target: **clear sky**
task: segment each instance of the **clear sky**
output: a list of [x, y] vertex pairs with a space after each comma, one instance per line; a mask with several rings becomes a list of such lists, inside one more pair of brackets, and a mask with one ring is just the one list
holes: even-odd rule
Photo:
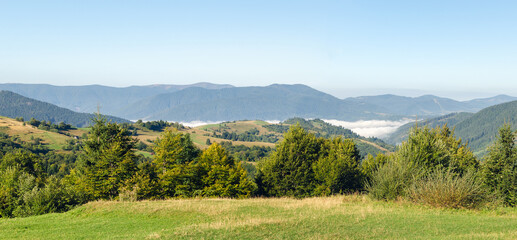
[[261, 86], [276, 83], [302, 83], [340, 97], [387, 93], [414, 95], [429, 93], [458, 98], [504, 94], [517, 95], [517, 1], [444, 1], [387, 1], [383, 0], [331, 1], [253, 1], [243, 0], [233, 1], [197, 0], [171, 1], [104, 1], [48, 1], [0, 0], [0, 83], [47, 83], [57, 85], [76, 85], [99, 84], [115, 86], [158, 84], [189, 84], [197, 82], [226, 83], [238, 86]]

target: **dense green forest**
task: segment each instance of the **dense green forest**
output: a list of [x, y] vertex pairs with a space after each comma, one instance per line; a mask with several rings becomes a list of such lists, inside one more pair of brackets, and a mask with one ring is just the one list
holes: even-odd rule
[[[0, 91], [0, 116], [6, 116], [12, 118], [20, 118], [29, 119], [34, 118], [42, 121], [46, 121], [55, 124], [63, 123], [70, 124], [74, 126], [82, 127], [89, 126], [94, 115], [86, 113], [79, 113], [44, 102], [24, 97], [15, 93], [7, 91]], [[121, 118], [110, 116], [106, 116], [110, 121], [122, 123], [130, 121]]]
[[[246, 198], [255, 196], [274, 197], [289, 196], [299, 198], [313, 196], [322, 196], [354, 192], [364, 192], [377, 199], [404, 199], [433, 206], [459, 208], [474, 208], [497, 205], [515, 206], [517, 202], [517, 149], [515, 145], [515, 134], [507, 124], [500, 128], [498, 138], [488, 149], [484, 159], [478, 159], [461, 140], [456, 138], [453, 130], [445, 126], [433, 128], [426, 127], [414, 128], [406, 141], [390, 154], [369, 155], [362, 161], [357, 145], [353, 140], [340, 136], [329, 137], [324, 134], [316, 134], [302, 126], [308, 122], [299, 122], [290, 126], [274, 149], [257, 147], [247, 149], [227, 143], [211, 143], [204, 151], [195, 146], [189, 134], [172, 128], [165, 129], [152, 144], [154, 157], [146, 157], [135, 152], [138, 141], [124, 124], [111, 123], [99, 115], [93, 121], [89, 134], [81, 139], [80, 150], [62, 153], [49, 149], [37, 139], [23, 141], [4, 133], [0, 134], [0, 213], [2, 217], [17, 217], [65, 211], [86, 202], [101, 199], [132, 200], [201, 197], [219, 197]], [[241, 161], [252, 159], [261, 159], [256, 166]]]

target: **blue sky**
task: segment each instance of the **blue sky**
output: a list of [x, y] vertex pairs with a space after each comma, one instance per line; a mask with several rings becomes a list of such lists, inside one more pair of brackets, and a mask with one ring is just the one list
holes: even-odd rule
[[517, 3], [512, 1], [260, 1], [15, 1], [0, 1], [0, 82], [31, 83], [47, 83], [57, 85], [76, 85], [99, 84], [114, 86], [157, 84], [188, 84], [198, 82], [226, 83], [238, 86], [262, 86], [274, 83], [305, 84], [340, 97], [389, 93], [412, 95], [431, 93], [459, 99], [497, 94], [517, 95]]

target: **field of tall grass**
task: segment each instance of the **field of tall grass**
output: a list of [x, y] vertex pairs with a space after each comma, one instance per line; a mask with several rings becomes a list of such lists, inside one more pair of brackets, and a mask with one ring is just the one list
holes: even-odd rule
[[517, 239], [517, 210], [509, 208], [486, 209], [476, 210], [434, 208], [407, 202], [393, 201], [374, 201], [363, 195], [348, 195], [302, 199], [282, 198], [264, 199], [260, 198], [239, 200], [231, 199], [189, 199], [133, 202], [103, 201], [92, 202], [65, 213], [43, 215], [25, 218], [0, 219], [0, 238], [5, 239], [184, 239]]

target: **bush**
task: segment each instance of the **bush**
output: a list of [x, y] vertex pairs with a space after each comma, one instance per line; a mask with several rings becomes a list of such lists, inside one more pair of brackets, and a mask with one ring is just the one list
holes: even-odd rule
[[392, 159], [373, 172], [369, 181], [365, 183], [366, 189], [372, 198], [380, 200], [393, 200], [406, 194], [407, 188], [411, 185], [414, 180], [423, 174], [423, 168], [413, 163], [409, 163], [396, 159], [397, 160]]
[[408, 198], [416, 202], [438, 207], [451, 208], [477, 208], [484, 205], [489, 202], [490, 197], [481, 184], [481, 181], [472, 170], [462, 175], [457, 174], [450, 170], [440, 169], [436, 169], [425, 176], [413, 182], [413, 184], [408, 188], [407, 193]]
[[73, 189], [63, 185], [60, 180], [53, 176], [47, 179], [46, 184], [41, 188], [35, 185], [34, 177], [27, 174], [20, 176], [20, 195], [18, 200], [16, 209], [13, 212], [13, 216], [18, 217], [23, 217], [54, 212], [64, 212], [70, 210], [75, 206], [84, 203], [81, 198], [79, 193], [75, 192]]

